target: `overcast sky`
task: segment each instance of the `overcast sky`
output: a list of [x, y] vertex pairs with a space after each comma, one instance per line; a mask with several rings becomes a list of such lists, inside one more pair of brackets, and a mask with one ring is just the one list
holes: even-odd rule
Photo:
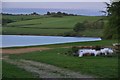
[[2, 5], [3, 8], [52, 8], [67, 9], [91, 9], [104, 10], [106, 6], [105, 3], [101, 2], [3, 2]]

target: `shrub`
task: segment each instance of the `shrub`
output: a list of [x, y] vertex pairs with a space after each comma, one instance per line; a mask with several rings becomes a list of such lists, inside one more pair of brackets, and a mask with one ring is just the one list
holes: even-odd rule
[[95, 50], [100, 50], [101, 48], [101, 46], [95, 46]]
[[79, 56], [78, 52], [79, 48], [75, 46], [73, 46], [73, 47], [69, 49], [66, 53], [63, 54], [67, 55], [78, 56]]
[[75, 32], [84, 31], [85, 29], [84, 23], [76, 23], [74, 28], [73, 29]]

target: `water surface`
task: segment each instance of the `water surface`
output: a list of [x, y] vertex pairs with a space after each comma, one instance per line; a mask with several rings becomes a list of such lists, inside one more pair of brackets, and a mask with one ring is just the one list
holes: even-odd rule
[[53, 36], [27, 36], [13, 35], [0, 35], [1, 38], [2, 36], [2, 47], [10, 47], [23, 46], [27, 46], [40, 45], [55, 44], [62, 43], [77, 42], [92, 41], [96, 41], [101, 40], [101, 38], [97, 38], [87, 37], [67, 37]]

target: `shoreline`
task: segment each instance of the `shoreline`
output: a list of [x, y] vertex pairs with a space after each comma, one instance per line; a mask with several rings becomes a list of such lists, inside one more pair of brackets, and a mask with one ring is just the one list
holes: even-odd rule
[[18, 36], [16, 35], [21, 36], [50, 36], [63, 37], [82, 37], [95, 38], [102, 38], [100, 37], [87, 36], [68, 36], [56, 35], [40, 35], [28, 34], [0, 34], [0, 36], [3, 35], [14, 35]]
[[[54, 41], [47, 43], [39, 43], [40, 41], [37, 43], [39, 44], [34, 44], [32, 43], [31, 45], [31, 43], [27, 45], [24, 45], [24, 42], [23, 44], [19, 44], [19, 42], [17, 45], [13, 45], [9, 46], [11, 45], [6, 46], [2, 46], [2, 44], [0, 48], [4, 48], [15, 47], [23, 47], [36, 46], [40, 46], [53, 45], [57, 45], [66, 44], [78, 42], [78, 43], [81, 42], [90, 42], [99, 41], [103, 40], [100, 38], [88, 37], [66, 37], [66, 38], [62, 36], [35, 36], [31, 36], [29, 35], [28, 37], [28, 35], [24, 35], [24, 36], [20, 35], [6, 35], [7, 38], [7, 36], [11, 37], [16, 37], [17, 38], [18, 37], [19, 39], [19, 36], [23, 38], [25, 36], [25, 38], [27, 38], [27, 36], [29, 40], [29, 36], [30, 36], [31, 38], [32, 40], [32, 37], [34, 37], [33, 38], [36, 37], [36, 39], [39, 38], [41, 39], [41, 37], [45, 38], [43, 37], [48, 38], [46, 37], [50, 38], [48, 37], [55, 39], [53, 38], [57, 39], [55, 38], [59, 38], [63, 39], [61, 38], [70, 39], [74, 39], [72, 38], [76, 39], [80, 39], [76, 41], [77, 40], [73, 41], [74, 40], [70, 41], [69, 40], [65, 42], [66, 41], [60, 41], [58, 42]], [[3, 35], [4, 37], [6, 36], [4, 35]], [[83, 38], [84, 40], [81, 39]], [[86, 40], [87, 38], [88, 40]], [[2, 36], [2, 35], [1, 34], [1, 36]], [[13, 38], [13, 39], [14, 39], [15, 38]], [[91, 40], [89, 40], [89, 39], [90, 39]], [[34, 43], [35, 43], [35, 42], [34, 41]]]
[[95, 45], [100, 46], [107, 46], [105, 45], [110, 46], [112, 46], [112, 43], [116, 43], [118, 41], [116, 40], [101, 40], [99, 41], [91, 41], [87, 42], [89, 41], [85, 42], [76, 42], [64, 43], [56, 44], [42, 45], [26, 46], [22, 46], [12, 47], [3, 47], [5, 48], [0, 47], [0, 49], [17, 49], [24, 48], [28, 48], [35, 47], [33, 48], [38, 47], [45, 47], [52, 48], [56, 47], [57, 48], [61, 47], [74, 46], [97, 46]]

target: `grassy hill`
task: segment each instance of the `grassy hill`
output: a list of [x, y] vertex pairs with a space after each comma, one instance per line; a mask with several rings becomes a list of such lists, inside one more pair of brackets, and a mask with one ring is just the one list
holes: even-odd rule
[[[41, 16], [35, 15], [37, 16], [32, 15], [28, 15], [24, 16], [26, 15], [13, 16], [9, 15], [5, 16], [3, 14], [3, 18], [7, 19], [11, 19], [15, 21], [16, 22], [9, 23], [5, 25], [4, 24], [3, 30], [3, 34], [21, 34], [36, 35], [62, 35], [67, 32], [73, 31], [73, 29], [74, 25], [78, 22], [82, 22], [88, 20], [86, 21], [90, 21], [92, 22], [97, 20], [102, 18], [101, 17], [91, 16], [71, 16], [55, 17], [45, 16]], [[82, 35], [91, 36], [99, 36], [103, 35], [101, 33], [102, 33], [102, 29], [90, 29], [91, 30], [87, 30], [83, 32], [81, 32]], [[96, 30], [100, 33], [97, 35], [94, 35], [94, 30], [96, 31]]]

